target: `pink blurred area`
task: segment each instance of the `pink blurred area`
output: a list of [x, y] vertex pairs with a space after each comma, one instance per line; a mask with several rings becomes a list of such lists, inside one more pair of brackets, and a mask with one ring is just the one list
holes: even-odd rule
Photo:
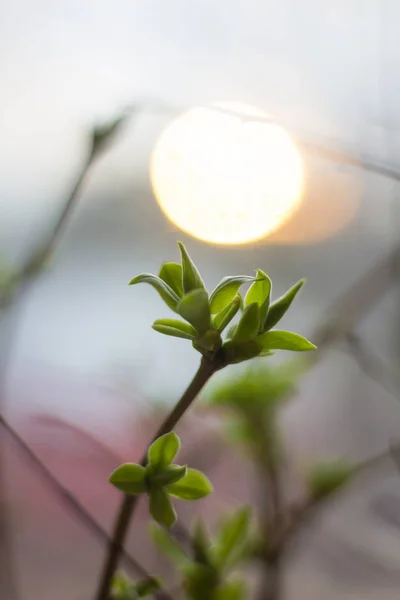
[[[28, 376], [13, 382], [9, 389], [8, 418], [13, 427], [63, 486], [72, 493], [99, 523], [110, 531], [122, 495], [108, 483], [109, 474], [123, 461], [138, 461], [163, 417], [162, 408], [152, 411], [139, 394], [131, 397], [117, 389], [66, 376], [61, 372], [34, 369]], [[104, 547], [92, 533], [84, 528], [65, 503], [60, 501], [7, 433], [7, 488], [6, 501], [12, 513], [11, 523], [15, 542], [19, 577], [24, 597], [40, 600], [53, 598], [56, 588], [58, 600], [88, 597], [92, 591], [101, 566]], [[254, 480], [250, 466], [241, 467], [242, 458], [235, 453], [227, 452], [214, 419], [208, 415], [191, 412], [178, 430], [183, 440], [178, 462], [200, 468], [212, 478], [216, 491], [211, 497], [195, 503], [179, 503], [180, 521], [188, 525], [195, 514], [205, 515], [210, 522], [240, 502], [249, 501], [253, 493]], [[148, 513], [145, 498], [140, 503], [134, 530], [129, 537], [128, 548], [148, 569], [166, 573], [166, 566], [157, 554], [148, 534]]]

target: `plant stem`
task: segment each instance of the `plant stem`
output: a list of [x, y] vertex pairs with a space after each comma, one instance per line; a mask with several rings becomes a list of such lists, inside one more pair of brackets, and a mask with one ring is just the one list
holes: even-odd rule
[[281, 570], [282, 554], [281, 549], [278, 544], [279, 535], [282, 527], [283, 516], [283, 502], [279, 477], [279, 472], [277, 466], [267, 455], [262, 463], [260, 463], [260, 477], [262, 488], [262, 533], [264, 546], [262, 558], [263, 566], [262, 580], [258, 596], [258, 600], [281, 600]]
[[[95, 596], [96, 600], [109, 600], [110, 585], [114, 574], [117, 568], [119, 559], [128, 533], [130, 523], [134, 514], [140, 496], [132, 496], [126, 495], [123, 500], [116, 520], [112, 539], [109, 545], [108, 554], [101, 574], [99, 586]], [[197, 372], [186, 390], [174, 408], [161, 425], [153, 438], [151, 443], [163, 435], [173, 430], [181, 418], [190, 407], [199, 393], [214, 373], [224, 365], [216, 358], [212, 362], [203, 357]], [[144, 466], [147, 464], [147, 450], [140, 463]]]

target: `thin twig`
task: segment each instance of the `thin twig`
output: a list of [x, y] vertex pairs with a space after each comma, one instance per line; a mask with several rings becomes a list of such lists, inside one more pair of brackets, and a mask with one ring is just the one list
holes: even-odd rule
[[[11, 299], [8, 287], [0, 291], [0, 309], [4, 318], [6, 311], [13, 309], [15, 304], [18, 306], [21, 299], [27, 293], [29, 286], [40, 273], [44, 264], [52, 255], [68, 223], [79, 198], [82, 189], [95, 162], [110, 144], [115, 134], [128, 115], [124, 113], [105, 127], [101, 128], [95, 128], [92, 132], [89, 151], [79, 172], [74, 184], [63, 205], [45, 241], [38, 244], [12, 277], [13, 289]], [[2, 447], [2, 441], [0, 437], [0, 488], [2, 492], [2, 501], [0, 505], [0, 535], [1, 553], [6, 559], [2, 561], [1, 576], [1, 588], [8, 600], [19, 600], [13, 557], [13, 543], [10, 526], [6, 496], [6, 479], [4, 459], [5, 453]], [[7, 334], [2, 336], [2, 347], [0, 367], [0, 414], [4, 414], [6, 401], [5, 388], [5, 375], [12, 356], [13, 341], [16, 335], [16, 324]]]
[[360, 336], [351, 331], [345, 337], [348, 349], [357, 362], [361, 370], [370, 378], [381, 386], [384, 390], [399, 399], [400, 393], [400, 380], [395, 373], [389, 370], [383, 360], [371, 352]]
[[[359, 279], [334, 302], [326, 312], [330, 316], [315, 328], [312, 339], [319, 349], [327, 347], [349, 332], [354, 330], [356, 325], [385, 296], [395, 283], [394, 274], [398, 273], [400, 266], [400, 245], [397, 245], [383, 258], [375, 264]], [[315, 359], [320, 352], [314, 353]]]
[[[279, 543], [280, 548], [287, 547], [297, 533], [311, 522], [323, 504], [329, 501], [331, 498], [329, 495], [326, 499], [318, 500], [309, 498], [290, 509], [290, 518], [281, 532]], [[400, 444], [391, 444], [389, 449], [377, 454], [354, 465], [352, 473], [352, 480], [369, 472], [381, 466], [383, 461], [391, 458], [397, 466], [400, 465], [400, 459], [398, 458], [400, 451]]]
[[[109, 543], [110, 538], [106, 531], [94, 518], [69, 490], [63, 486], [60, 482], [11, 425], [4, 417], [0, 415], [0, 424], [16, 445], [17, 448], [32, 465], [38, 475], [59, 500], [61, 505], [65, 506], [77, 519], [82, 525], [103, 543]], [[122, 557], [126, 566], [142, 578], [149, 579], [152, 577], [146, 569], [124, 548], [122, 550]], [[164, 595], [165, 600], [168, 598]]]
[[[4, 417], [0, 415], [0, 424], [8, 434], [16, 445], [18, 449], [33, 466], [36, 472], [59, 500], [61, 504], [67, 507], [77, 518], [84, 526], [103, 542], [108, 542], [109, 538], [108, 534], [97, 522], [77, 499], [73, 495], [67, 488], [65, 488], [11, 425]], [[125, 562], [142, 577], [147, 577], [147, 571], [124, 549], [123, 554]]]
[[258, 466], [261, 491], [261, 538], [263, 542], [262, 555], [263, 571], [257, 600], [280, 600], [282, 591], [281, 578], [281, 570], [282, 557], [280, 553], [271, 551], [277, 544], [278, 537], [282, 528], [284, 519], [284, 503], [280, 478], [280, 466], [274, 455], [273, 449], [268, 442], [270, 435], [261, 432], [261, 439], [264, 440], [258, 456], [256, 458]]
[[[232, 107], [214, 104], [215, 105], [197, 105], [197, 108], [205, 108], [212, 111], [237, 117], [244, 123], [255, 122], [280, 125], [290, 132], [298, 146], [311, 154], [322, 157], [340, 165], [346, 165], [382, 176], [393, 181], [400, 181], [400, 170], [376, 160], [371, 156], [349, 149], [344, 149], [341, 141], [337, 139], [322, 138], [312, 133], [300, 130], [291, 124], [268, 116], [262, 116], [241, 111]], [[172, 116], [176, 116], [193, 109], [193, 105], [172, 105], [162, 100], [147, 100], [133, 104], [132, 108], [151, 114], [156, 114]]]

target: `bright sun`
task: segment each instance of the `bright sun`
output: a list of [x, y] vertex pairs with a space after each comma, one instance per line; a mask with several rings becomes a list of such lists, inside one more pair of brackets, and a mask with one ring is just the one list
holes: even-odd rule
[[151, 158], [150, 173], [153, 189], [158, 202], [166, 216], [176, 225], [188, 234], [205, 241], [220, 244], [242, 244], [263, 238], [275, 230], [290, 216], [301, 200], [303, 177], [302, 162], [298, 151], [288, 134], [280, 127], [268, 121], [268, 116], [257, 109], [239, 104], [220, 104], [204, 108], [193, 108], [170, 123], [158, 139]]

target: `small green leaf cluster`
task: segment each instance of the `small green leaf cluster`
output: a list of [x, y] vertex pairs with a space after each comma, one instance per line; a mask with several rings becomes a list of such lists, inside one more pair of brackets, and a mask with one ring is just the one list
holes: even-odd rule
[[197, 470], [175, 464], [172, 464], [180, 448], [180, 439], [173, 431], [160, 437], [152, 443], [148, 451], [147, 462], [146, 466], [134, 463], [126, 463], [117, 468], [110, 477], [109, 481], [118, 489], [126, 494], [147, 494], [149, 498], [149, 507], [150, 513], [154, 520], [167, 528], [171, 527], [177, 520], [176, 512], [171, 502], [170, 496], [185, 500], [199, 500], [212, 492], [212, 484], [204, 474]]
[[311, 468], [307, 477], [308, 488], [312, 499], [317, 500], [322, 500], [340, 490], [350, 479], [353, 473], [352, 467], [344, 461], [331, 461], [329, 462], [320, 463]]
[[110, 600], [137, 600], [140, 598], [152, 595], [161, 587], [161, 581], [153, 576], [135, 583], [123, 572], [117, 572], [114, 576], [111, 589]]
[[231, 515], [223, 520], [213, 541], [210, 540], [208, 533], [203, 522], [199, 520], [193, 530], [191, 541], [191, 551], [189, 555], [165, 530], [158, 527], [152, 529], [153, 539], [162, 550], [176, 565], [183, 575], [185, 592], [189, 600], [202, 600], [206, 598], [210, 600], [244, 600], [246, 591], [244, 583], [240, 580], [230, 580], [230, 574], [245, 557], [249, 556], [251, 511], [246, 507], [241, 507]]
[[[224, 359], [224, 364], [233, 364], [258, 356], [270, 355], [274, 349], [297, 351], [306, 351], [316, 349], [313, 344], [297, 333], [272, 329], [281, 319], [288, 309], [304, 283], [302, 279], [280, 298], [271, 303], [272, 283], [268, 276], [259, 269], [255, 277], [243, 275], [224, 277], [209, 295], [200, 274], [183, 244], [178, 242], [181, 256], [181, 264], [171, 262], [163, 264], [158, 276], [147, 273], [136, 276], [129, 284], [147, 283], [153, 286], [167, 305], [183, 319], [158, 319], [153, 324], [153, 329], [163, 334], [191, 340], [194, 348], [208, 358], [214, 358], [218, 352]], [[243, 310], [238, 323], [230, 328], [224, 342], [222, 338], [223, 332], [242, 308]], [[239, 293], [241, 286], [247, 283], [251, 283], [244, 300]]]

